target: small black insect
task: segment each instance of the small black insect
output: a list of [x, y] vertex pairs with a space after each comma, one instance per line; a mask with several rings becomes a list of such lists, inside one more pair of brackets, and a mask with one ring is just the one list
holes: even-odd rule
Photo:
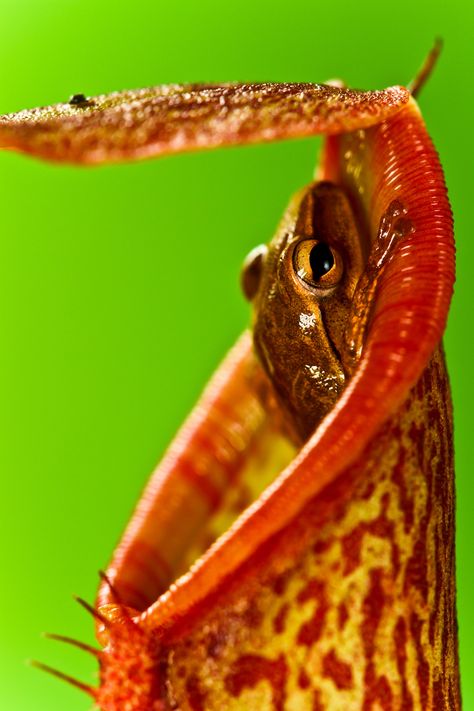
[[82, 93], [78, 93], [71, 96], [68, 103], [71, 105], [81, 107], [93, 105], [93, 101], [89, 99]]

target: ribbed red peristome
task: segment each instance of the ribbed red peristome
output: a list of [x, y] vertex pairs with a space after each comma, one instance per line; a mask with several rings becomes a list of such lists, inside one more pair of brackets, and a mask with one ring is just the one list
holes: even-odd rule
[[329, 138], [325, 164], [322, 170], [323, 177], [343, 183], [356, 200], [357, 185], [362, 185], [364, 190], [360, 200], [370, 231], [371, 241], [376, 239], [381, 218], [392, 200], [403, 202], [415, 230], [399, 242], [389, 263], [380, 276], [370, 328], [368, 333], [363, 357], [356, 375], [331, 417], [331, 427], [327, 428], [326, 436], [336, 435], [336, 426], [341, 437], [346, 430], [351, 436], [351, 452], [362, 442], [394, 412], [420, 376], [444, 331], [454, 283], [455, 251], [453, 235], [453, 221], [443, 174], [436, 151], [427, 133], [417, 105], [411, 100], [410, 105], [391, 120], [362, 133], [356, 166], [348, 167], [351, 137]]
[[444, 330], [454, 282], [454, 250], [452, 217], [441, 167], [415, 101], [411, 100], [408, 106], [391, 119], [369, 129], [327, 139], [320, 177], [344, 185], [365, 214], [371, 241], [376, 240], [381, 217], [393, 200], [401, 201], [414, 228], [413, 232], [400, 239], [391, 259], [380, 276], [373, 314], [360, 364], [341, 399], [291, 464], [264, 493], [209, 550], [186, 575], [181, 578], [141, 616], [142, 622], [148, 626], [172, 625], [195, 605], [204, 601], [228, 575], [233, 573], [273, 535], [289, 524], [312, 498], [355, 462], [383, 424], [398, 408], [422, 373]]

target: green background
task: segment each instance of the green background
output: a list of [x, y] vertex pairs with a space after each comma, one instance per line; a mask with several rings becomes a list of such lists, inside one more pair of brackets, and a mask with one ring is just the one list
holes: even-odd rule
[[[70, 597], [75, 592], [93, 600], [97, 569], [104, 567], [149, 473], [214, 368], [249, 318], [238, 285], [239, 266], [248, 249], [270, 237], [291, 193], [311, 179], [318, 142], [307, 140], [174, 157], [140, 164], [91, 169], [50, 166], [6, 151], [0, 157], [1, 191], [0, 230], [0, 305], [2, 341], [0, 355], [1, 586], [0, 591], [0, 708], [9, 710], [88, 709], [89, 699], [24, 665], [26, 658], [38, 658], [90, 682], [96, 665], [80, 652], [40, 638], [45, 629], [92, 641], [92, 623]], [[458, 0], [449, 3], [413, 2], [318, 3], [312, 0], [224, 3], [105, 0], [0, 0], [0, 113], [67, 99], [74, 91], [89, 94], [170, 82], [249, 80], [323, 81], [336, 76], [357, 87], [376, 88], [409, 81], [438, 33], [446, 39], [443, 57], [421, 100], [424, 117], [441, 155], [455, 213], [458, 248], [458, 281], [446, 341], [455, 404], [458, 501], [458, 598], [465, 709], [474, 709], [474, 565], [471, 540], [474, 534], [471, 425], [474, 396], [472, 372], [473, 239], [472, 159], [468, 158], [472, 126], [471, 65], [472, 3]], [[180, 272], [173, 269], [177, 250], [180, 255]]]

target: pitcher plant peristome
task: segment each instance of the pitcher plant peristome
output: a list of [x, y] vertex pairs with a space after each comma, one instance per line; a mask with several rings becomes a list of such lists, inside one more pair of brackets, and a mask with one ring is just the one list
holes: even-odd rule
[[329, 710], [460, 709], [455, 610], [452, 423], [449, 389], [441, 345], [454, 279], [452, 219], [441, 167], [412, 94], [401, 86], [371, 93], [313, 84], [170, 85], [97, 97], [74, 96], [70, 102], [0, 118], [0, 144], [51, 160], [90, 164], [136, 159], [187, 150], [319, 134], [327, 135], [316, 181], [294, 197], [272, 242], [251, 254], [244, 267], [243, 288], [253, 307], [254, 348], [249, 333], [244, 334], [227, 356], [153, 475], [103, 579], [96, 607], [100, 688], [81, 685], [104, 711]]

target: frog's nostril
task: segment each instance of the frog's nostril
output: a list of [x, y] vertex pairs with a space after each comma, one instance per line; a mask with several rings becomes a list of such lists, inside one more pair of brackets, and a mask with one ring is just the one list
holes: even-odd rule
[[263, 265], [268, 250], [266, 245], [259, 245], [250, 252], [245, 259], [244, 262], [241, 274], [241, 287], [246, 299], [250, 301], [254, 298], [258, 290], [260, 282]]

